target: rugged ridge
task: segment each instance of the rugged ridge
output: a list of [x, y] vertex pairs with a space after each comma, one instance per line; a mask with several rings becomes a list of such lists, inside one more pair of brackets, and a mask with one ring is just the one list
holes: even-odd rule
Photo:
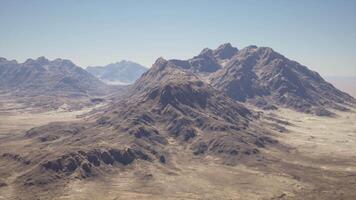
[[233, 47], [228, 43], [219, 46], [216, 50], [205, 48], [199, 55], [188, 60], [169, 60], [182, 69], [194, 73], [217, 89], [224, 92], [230, 97], [241, 102], [247, 102], [258, 106], [264, 109], [275, 109], [280, 106], [294, 109], [298, 111], [320, 115], [332, 115], [330, 109], [347, 110], [347, 106], [356, 106], [356, 100], [351, 96], [337, 89], [331, 84], [327, 82], [317, 73], [298, 63], [287, 58], [270, 48], [266, 47], [249, 46], [241, 50]]

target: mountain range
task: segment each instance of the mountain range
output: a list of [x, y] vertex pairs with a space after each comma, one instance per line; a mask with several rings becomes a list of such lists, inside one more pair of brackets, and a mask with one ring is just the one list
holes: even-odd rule
[[11, 98], [16, 99], [20, 102], [25, 104], [37, 107], [57, 108], [64, 104], [72, 104], [74, 107], [77, 100], [81, 99], [86, 100], [106, 95], [114, 90], [113, 88], [107, 85], [80, 67], [77, 66], [69, 60], [61, 59], [49, 60], [43, 56], [36, 59], [29, 59], [22, 63], [19, 63], [14, 60], [10, 61], [4, 58], [0, 58], [0, 92]]
[[70, 60], [58, 59], [51, 61], [42, 56], [34, 60], [30, 58], [23, 63], [18, 63], [15, 61], [9, 61], [3, 58], [0, 61], [0, 73], [1, 89], [16, 91], [27, 92], [32, 95], [36, 95], [45, 93], [49, 93], [53, 94], [61, 92], [76, 95], [92, 95], [103, 94], [106, 90], [106, 85], [81, 68], [72, 63]]
[[126, 96], [104, 108], [93, 113], [85, 120], [78, 122], [58, 122], [30, 129], [18, 141], [31, 141], [29, 145], [16, 152], [2, 154], [5, 158], [20, 157], [26, 162], [19, 168], [26, 169], [17, 180], [21, 191], [27, 191], [28, 186], [39, 187], [46, 185], [47, 190], [60, 183], [73, 180], [73, 176], [82, 179], [100, 176], [110, 173], [109, 171], [129, 166], [132, 162], [156, 163], [168, 168], [174, 168], [176, 156], [180, 153], [175, 148], [177, 143], [193, 155], [200, 157], [211, 156], [219, 158], [223, 164], [234, 165], [243, 161], [265, 160], [264, 154], [260, 150], [269, 147], [279, 147], [278, 142], [272, 138], [274, 126], [260, 120], [260, 114], [237, 102], [203, 81], [193, 73], [184, 71], [169, 61], [159, 58], [148, 72], [143, 74], [128, 91]]
[[[294, 109], [303, 112], [319, 115], [332, 115], [330, 109], [347, 110], [347, 106], [353, 105], [356, 101], [353, 97], [337, 89], [331, 84], [325, 81], [319, 74], [296, 62], [289, 59], [267, 47], [249, 46], [240, 50], [229, 43], [225, 43], [213, 50], [208, 48], [203, 49], [199, 55], [187, 60], [172, 59], [168, 61], [170, 65], [174, 65], [184, 71], [193, 73], [206, 83], [235, 100], [251, 104], [263, 109], [276, 109], [280, 106]], [[23, 63], [19, 63], [0, 58], [0, 91], [8, 91], [19, 96], [36, 96], [41, 95], [54, 96], [102, 96], [110, 93], [112, 87], [105, 84], [132, 84], [148, 69], [138, 64], [130, 61], [123, 61], [100, 67], [87, 67], [86, 71], [68, 60], [58, 59], [51, 61], [42, 56], [35, 60], [29, 59]]]
[[[353, 97], [337, 89], [323, 79], [319, 74], [296, 62], [288, 59], [267, 47], [250, 46], [240, 50], [226, 43], [213, 50], [205, 48], [199, 55], [187, 60], [167, 60], [160, 58], [130, 86], [122, 96], [100, 109], [92, 111], [81, 120], [74, 122], [55, 122], [25, 131], [20, 137], [3, 139], [0, 144], [7, 144], [15, 141], [26, 145], [15, 151], [1, 149], [3, 159], [16, 163], [15, 171], [19, 174], [14, 181], [20, 194], [29, 195], [35, 199], [47, 191], [57, 191], [59, 186], [67, 185], [77, 180], [101, 177], [132, 169], [141, 163], [146, 167], [151, 167], [173, 174], [179, 170], [179, 157], [183, 156], [192, 159], [210, 159], [225, 165], [234, 166], [240, 163], [257, 163], [257, 167], [264, 166], [273, 158], [270, 153], [279, 150], [289, 152], [290, 148], [278, 142], [275, 136], [286, 131], [284, 127], [288, 122], [275, 118], [257, 110], [257, 108], [268, 109], [288, 108], [311, 114], [332, 116], [333, 109], [344, 111], [356, 105]], [[18, 88], [24, 91], [48, 92], [79, 92], [79, 94], [98, 93], [107, 86], [91, 75], [66, 60], [47, 61], [44, 57], [20, 64], [2, 59], [1, 78], [3, 88]], [[27, 80], [28, 84], [23, 83], [18, 80]]]

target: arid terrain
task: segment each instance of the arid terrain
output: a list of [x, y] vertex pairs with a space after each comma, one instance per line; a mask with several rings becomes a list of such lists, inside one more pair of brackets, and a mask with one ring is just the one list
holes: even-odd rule
[[[185, 60], [158, 58], [149, 70], [145, 72], [131, 85], [120, 87], [109, 86], [69, 61], [58, 59], [51, 61], [41, 57], [35, 60], [30, 59], [23, 63], [2, 59], [3, 83], [0, 99], [0, 199], [148, 199], [280, 199], [315, 200], [354, 199], [356, 180], [356, 99], [326, 81], [317, 73], [267, 47], [248, 46], [240, 50], [226, 43], [213, 50], [205, 47], [198, 56]], [[29, 84], [20, 81], [22, 76]]]
[[[275, 134], [279, 141], [288, 148], [288, 152], [277, 149], [271, 149], [265, 150], [271, 159], [264, 163], [254, 162], [240, 163], [235, 166], [221, 164], [218, 158], [207, 156], [202, 159], [193, 155], [187, 150], [173, 140], [169, 141], [173, 157], [171, 162], [173, 167], [166, 167], [156, 163], [149, 163], [145, 161], [136, 162], [124, 169], [113, 169], [109, 174], [102, 177], [73, 180], [63, 188], [56, 191], [51, 190], [42, 192], [40, 199], [50, 198], [57, 199], [204, 199], [328, 199], [354, 199], [356, 192], [354, 188], [356, 181], [356, 115], [355, 111], [347, 112], [338, 112], [335, 118], [313, 116], [286, 109], [275, 111], [269, 111], [267, 116], [276, 116], [285, 121], [287, 130], [281, 133], [277, 132]], [[72, 121], [78, 120], [77, 116], [89, 111], [90, 109], [72, 112], [60, 111], [54, 111], [42, 113], [32, 113], [18, 109], [7, 110], [1, 109], [1, 138], [15, 135], [32, 127], [56, 121]], [[24, 172], [20, 171], [12, 174], [7, 174], [16, 162], [10, 159], [1, 158], [0, 165], [1, 176], [0, 199], [28, 199], [21, 196], [16, 188], [13, 181]], [[1, 143], [1, 152], [18, 149], [27, 144], [11, 143], [6, 144]]]
[[0, 0], [0, 200], [356, 200], [356, 0], [331, 1], [319, 0], [308, 1], [280, 0], [249, 1], [241, 0], [210, 1], [204, 0], [185, 1], [173, 0], [140, 1], [108, 0], [75, 1], [71, 0], [28, 0], [24, 1]]

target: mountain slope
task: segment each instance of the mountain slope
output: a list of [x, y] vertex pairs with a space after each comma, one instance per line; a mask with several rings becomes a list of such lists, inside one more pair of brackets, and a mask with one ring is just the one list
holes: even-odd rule
[[[115, 112], [116, 108], [124, 104], [126, 109], [130, 109], [122, 113], [135, 113], [140, 115], [136, 118], [148, 117], [153, 123], [147, 122], [152, 126], [164, 128], [171, 136], [183, 141], [193, 141], [189, 146], [196, 154], [208, 152], [217, 153], [221, 156], [226, 156], [229, 162], [237, 162], [233, 159], [244, 157], [244, 154], [239, 152], [249, 151], [250, 152], [256, 151], [258, 141], [262, 141], [267, 142], [272, 140], [265, 139], [260, 130], [255, 133], [249, 131], [255, 126], [255, 117], [251, 111], [242, 105], [233, 101], [222, 93], [202, 81], [192, 73], [185, 72], [180, 70], [172, 63], [163, 59], [158, 59], [153, 67], [147, 72], [135, 83], [132, 89], [131, 95], [127, 102], [114, 105], [111, 112]], [[109, 121], [113, 121], [114, 125], [123, 119], [110, 118]], [[129, 108], [130, 103], [138, 106]]]
[[269, 107], [270, 103], [292, 108], [304, 112], [313, 113], [319, 115], [329, 115], [330, 113], [327, 109], [332, 108], [334, 109], [345, 110], [345, 106], [351, 105], [356, 102], [351, 96], [337, 89], [323, 79], [319, 74], [296, 62], [288, 59], [270, 48], [262, 47], [250, 46], [238, 52], [226, 65], [221, 71], [217, 72], [210, 77], [211, 84], [215, 87], [224, 91], [231, 97], [240, 101], [252, 100], [255, 104]]
[[302, 112], [313, 113], [319, 115], [331, 115], [329, 108], [341, 110], [346, 110], [346, 107], [355, 105], [355, 99], [349, 95], [337, 89], [329, 83], [324, 80], [319, 74], [296, 62], [288, 59], [270, 48], [264, 47], [250, 46], [240, 50], [235, 49], [229, 44], [223, 44], [215, 50], [205, 49], [197, 56], [186, 61], [178, 60], [171, 60], [177, 65], [184, 70], [194, 72], [217, 89], [224, 92], [233, 99], [243, 102], [248, 102], [266, 109], [273, 109], [277, 106], [281, 106], [295, 109]]
[[123, 60], [119, 62], [110, 64], [105, 66], [98, 66], [94, 67], [90, 66], [86, 68], [87, 71], [96, 77], [108, 84], [124, 84], [124, 85], [133, 83], [136, 80], [141, 76], [141, 74], [148, 70], [144, 67], [137, 63]]

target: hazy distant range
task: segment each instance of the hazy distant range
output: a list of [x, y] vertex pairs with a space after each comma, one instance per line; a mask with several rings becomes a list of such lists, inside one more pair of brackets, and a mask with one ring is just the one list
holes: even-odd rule
[[356, 76], [326, 76], [325, 79], [329, 82], [333, 84], [336, 88], [338, 88], [343, 91], [346, 92], [354, 97], [356, 97]]
[[109, 64], [105, 66], [88, 66], [86, 69], [87, 71], [104, 82], [108, 84], [119, 85], [124, 85], [131, 84], [137, 80], [142, 74], [148, 70], [149, 69], [137, 63], [130, 61], [122, 60], [122, 61], [114, 63]]

